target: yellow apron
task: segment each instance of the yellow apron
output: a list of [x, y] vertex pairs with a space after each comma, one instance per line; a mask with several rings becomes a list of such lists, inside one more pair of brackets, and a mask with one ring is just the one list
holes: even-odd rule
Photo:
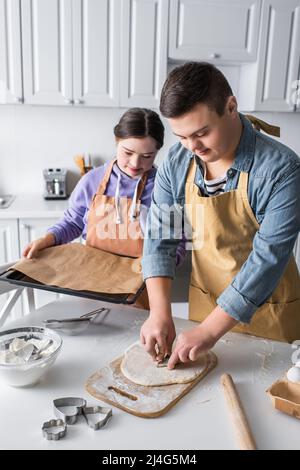
[[[185, 201], [187, 205], [187, 217], [194, 233], [202, 229], [203, 244], [196, 246], [197, 239], [193, 239], [193, 245], [197, 247], [192, 252], [192, 269], [189, 293], [189, 319], [196, 321], [203, 321], [217, 305], [216, 300], [221, 293], [228, 287], [247, 259], [252, 249], [253, 238], [259, 229], [259, 225], [253, 214], [247, 195], [248, 174], [241, 171], [237, 189], [213, 197], [203, 197], [194, 181], [197, 167], [197, 162], [193, 158], [189, 167], [185, 190]], [[300, 338], [300, 281], [298, 269], [293, 256], [292, 256], [277, 287], [267, 302], [258, 309], [252, 318], [250, 325], [239, 323], [233, 331], [281, 341], [291, 342]], [[202, 204], [203, 218], [197, 222], [195, 215], [195, 207]]]

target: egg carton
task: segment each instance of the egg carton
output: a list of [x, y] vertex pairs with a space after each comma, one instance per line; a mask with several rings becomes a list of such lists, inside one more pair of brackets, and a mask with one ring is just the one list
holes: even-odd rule
[[284, 377], [271, 385], [266, 391], [270, 397], [274, 408], [289, 415], [300, 419], [300, 382], [292, 382], [285, 377]]

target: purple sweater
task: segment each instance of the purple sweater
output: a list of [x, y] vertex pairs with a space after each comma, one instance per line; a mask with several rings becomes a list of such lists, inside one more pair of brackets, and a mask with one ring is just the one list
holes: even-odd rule
[[[68, 208], [65, 211], [61, 220], [46, 231], [51, 233], [55, 236], [55, 245], [65, 244], [70, 242], [80, 236], [86, 240], [88, 213], [93, 196], [97, 191], [109, 163], [105, 164], [90, 171], [81, 178], [70, 196]], [[121, 178], [120, 183], [120, 196], [125, 197], [132, 198], [137, 184], [138, 180], [130, 177], [120, 170], [115, 162], [105, 193], [108, 196], [115, 196], [117, 185], [118, 175], [120, 174]], [[141, 199], [142, 208], [140, 222], [143, 233], [145, 227], [147, 212], [150, 206], [155, 177], [157, 169], [154, 166], [150, 171], [148, 177]], [[183, 240], [179, 245], [177, 251], [177, 265], [182, 263], [185, 256], [185, 244]]]

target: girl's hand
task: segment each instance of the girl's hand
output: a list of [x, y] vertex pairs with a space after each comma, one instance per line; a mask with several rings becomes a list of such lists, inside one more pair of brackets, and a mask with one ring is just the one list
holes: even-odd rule
[[31, 259], [29, 258], [37, 257], [39, 252], [44, 249], [49, 247], [55, 245], [55, 239], [53, 234], [52, 233], [48, 233], [48, 234], [41, 238], [33, 241], [26, 246], [22, 254], [23, 257], [26, 258]]

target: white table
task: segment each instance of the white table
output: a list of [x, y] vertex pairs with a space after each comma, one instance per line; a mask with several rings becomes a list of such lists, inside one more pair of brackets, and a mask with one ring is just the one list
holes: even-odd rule
[[[0, 382], [1, 397], [0, 406], [0, 448], [7, 449], [170, 449], [180, 450], [191, 449], [237, 449], [233, 428], [219, 381], [221, 373], [230, 373], [234, 379], [259, 449], [300, 449], [300, 421], [274, 410], [265, 390], [290, 367], [293, 350], [291, 345], [263, 340], [236, 334], [228, 334], [218, 342], [214, 350], [219, 360], [218, 366], [169, 412], [160, 418], [152, 419], [138, 418], [114, 407], [112, 421], [103, 429], [94, 432], [82, 421], [68, 428], [67, 436], [59, 441], [48, 441], [42, 436], [41, 427], [43, 422], [53, 417], [52, 399], [66, 396], [85, 397], [89, 404], [102, 404], [87, 394], [84, 388], [85, 381], [95, 371], [123, 353], [124, 349], [138, 339], [140, 327], [147, 315], [144, 311], [122, 306], [113, 306], [110, 313], [100, 325], [92, 325], [79, 336], [63, 336], [63, 348], [56, 362], [43, 381], [31, 388], [12, 388]], [[5, 329], [23, 325], [28, 326], [40, 325], [42, 319], [80, 315], [98, 307], [100, 302], [70, 297], [47, 305], [23, 318], [5, 325]], [[190, 327], [194, 323], [181, 319], [176, 319], [177, 331]]]

